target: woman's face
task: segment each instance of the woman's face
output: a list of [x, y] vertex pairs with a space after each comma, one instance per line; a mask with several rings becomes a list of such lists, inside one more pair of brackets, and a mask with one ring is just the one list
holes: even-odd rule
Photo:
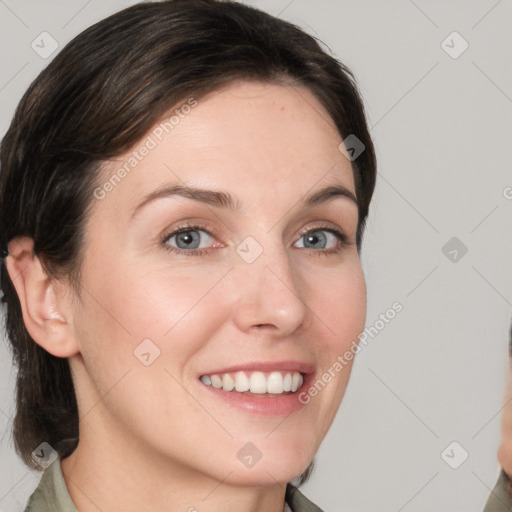
[[[125, 455], [129, 445], [132, 457], [150, 457], [177, 469], [237, 484], [272, 484], [291, 480], [307, 468], [332, 422], [346, 388], [352, 362], [338, 363], [363, 329], [366, 315], [366, 287], [356, 246], [358, 215], [351, 164], [338, 148], [341, 138], [327, 112], [307, 89], [240, 81], [168, 114], [133, 150], [105, 165], [105, 180], [95, 194], [91, 216], [87, 225], [82, 283], [82, 304], [73, 304], [73, 327], [80, 354], [70, 359], [81, 413], [81, 443], [90, 442], [92, 450]], [[162, 195], [140, 206], [154, 191], [172, 187], [191, 188], [196, 191]], [[329, 185], [342, 191], [306, 202]], [[233, 204], [219, 198], [218, 191], [231, 196]], [[177, 235], [172, 233], [184, 226], [197, 226]], [[343, 232], [346, 242], [338, 238], [335, 231]], [[298, 385], [298, 391], [282, 391]], [[316, 384], [317, 392], [307, 393]]]

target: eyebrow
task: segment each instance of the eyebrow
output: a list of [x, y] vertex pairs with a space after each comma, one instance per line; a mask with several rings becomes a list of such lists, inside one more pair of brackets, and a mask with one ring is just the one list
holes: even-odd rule
[[[217, 207], [238, 211], [242, 210], [242, 203], [227, 192], [192, 187], [176, 184], [178, 185], [165, 185], [158, 188], [145, 196], [141, 202], [134, 209], [130, 218], [132, 218], [144, 207], [148, 204], [158, 199], [176, 196], [188, 198]], [[303, 207], [312, 207], [331, 200], [338, 197], [342, 197], [348, 199], [358, 207], [358, 202], [356, 196], [348, 189], [342, 185], [330, 185], [313, 193], [302, 200]]]

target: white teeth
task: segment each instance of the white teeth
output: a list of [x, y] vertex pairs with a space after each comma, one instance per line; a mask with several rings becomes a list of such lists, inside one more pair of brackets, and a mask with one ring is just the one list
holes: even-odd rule
[[266, 381], [265, 376], [262, 372], [256, 371], [251, 374], [249, 381], [250, 381], [250, 391], [253, 393], [266, 393]]
[[212, 385], [210, 377], [208, 375], [204, 375], [201, 377], [201, 381], [206, 385]]
[[283, 391], [287, 392], [291, 391], [292, 383], [292, 377], [291, 373], [286, 373], [283, 383]]
[[247, 372], [240, 371], [233, 374], [226, 373], [221, 375], [217, 374], [209, 375], [203, 375], [200, 379], [204, 384], [210, 386], [227, 391], [231, 391], [244, 392], [249, 391], [256, 394], [265, 394], [265, 393], [277, 395], [290, 392], [295, 392], [303, 385], [303, 377], [301, 373], [297, 372], [287, 372], [275, 371], [268, 374], [259, 371]]
[[240, 371], [235, 374], [235, 387], [236, 391], [240, 392], [244, 392], [249, 390], [250, 388], [249, 380], [244, 372]]
[[223, 382], [222, 378], [218, 375], [212, 375], [211, 378], [211, 383], [213, 387], [218, 388], [222, 388], [223, 386]]
[[292, 392], [296, 392], [298, 388], [302, 385], [303, 381], [302, 376], [300, 373], [295, 372], [292, 377], [292, 385], [291, 390]]
[[268, 377], [267, 381], [266, 392], [274, 394], [280, 394], [284, 392], [283, 383], [283, 375], [279, 372], [272, 372]]
[[224, 374], [223, 381], [223, 389], [226, 391], [230, 391], [234, 389], [235, 385], [235, 383], [233, 379], [230, 374]]

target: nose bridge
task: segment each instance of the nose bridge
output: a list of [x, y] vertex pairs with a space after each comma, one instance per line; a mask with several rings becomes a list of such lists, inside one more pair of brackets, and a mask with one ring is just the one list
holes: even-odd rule
[[257, 239], [251, 235], [247, 237], [237, 246], [236, 251], [238, 256], [235, 266], [235, 272], [238, 276], [236, 280], [241, 284], [237, 293], [238, 298], [235, 319], [242, 331], [255, 326], [273, 326], [284, 334], [292, 332], [305, 322], [310, 314], [300, 287], [300, 277], [293, 266], [293, 262], [281, 241], [277, 239], [276, 232], [259, 234]]

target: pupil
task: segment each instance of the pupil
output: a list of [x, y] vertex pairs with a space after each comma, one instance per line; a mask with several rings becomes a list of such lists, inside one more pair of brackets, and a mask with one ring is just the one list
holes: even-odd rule
[[194, 236], [190, 233], [192, 232], [184, 232], [186, 233], [181, 233], [178, 238], [179, 238], [179, 241], [184, 242], [184, 243], [186, 246], [190, 246], [194, 241]]
[[307, 236], [307, 240], [306, 245], [309, 246], [319, 242], [320, 239], [322, 239], [322, 236], [320, 236], [313, 234], [311, 234]]

